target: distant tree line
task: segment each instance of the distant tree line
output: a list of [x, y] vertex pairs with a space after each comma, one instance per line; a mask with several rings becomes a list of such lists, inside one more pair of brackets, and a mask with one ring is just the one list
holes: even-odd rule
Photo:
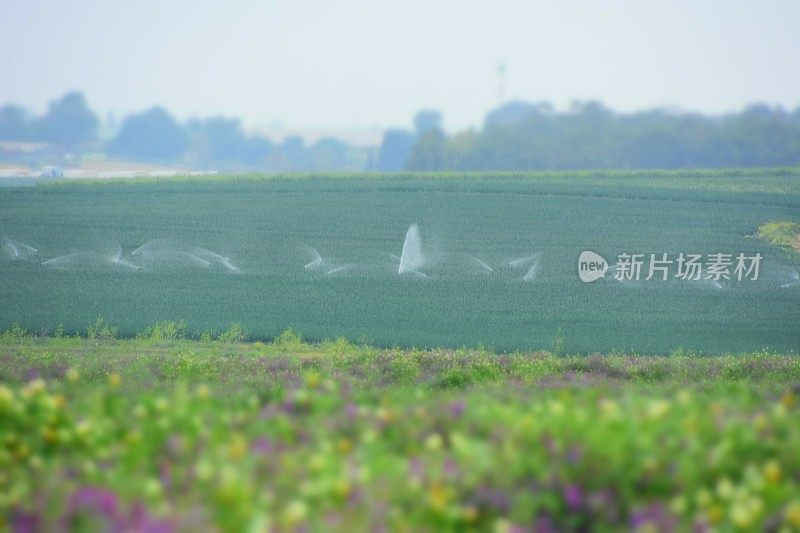
[[85, 150], [108, 153], [110, 157], [218, 168], [284, 171], [506, 170], [597, 168], [642, 168], [800, 166], [800, 108], [790, 111], [758, 104], [737, 113], [715, 116], [658, 109], [626, 114], [616, 113], [595, 101], [576, 103], [567, 111], [557, 112], [549, 103], [510, 102], [488, 113], [481, 129], [445, 135], [440, 112], [424, 109], [415, 116], [413, 130], [388, 129], [379, 148], [358, 150], [335, 138], [325, 138], [307, 146], [301, 137], [289, 137], [279, 142], [245, 132], [238, 118], [213, 117], [179, 122], [160, 106], [127, 116], [110, 139], [98, 140], [100, 122], [80, 92], [71, 92], [50, 103], [47, 113], [35, 118], [16, 105], [0, 106], [0, 141], [33, 141], [51, 143], [69, 151]]
[[409, 170], [504, 170], [600, 168], [662, 168], [709, 167], [800, 166], [800, 108], [790, 112], [760, 104], [747, 107], [742, 112], [713, 117], [695, 113], [678, 113], [659, 109], [628, 114], [617, 114], [597, 102], [575, 103], [567, 112], [557, 112], [547, 103], [510, 102], [489, 113], [481, 130], [463, 132], [448, 137], [439, 129], [432, 129], [418, 136], [407, 156], [404, 167]]
[[426, 143], [426, 135], [442, 135], [442, 115], [436, 110], [422, 110], [414, 117], [414, 131], [410, 132], [402, 129], [389, 129], [384, 134], [382, 143], [379, 150], [374, 170], [393, 172], [401, 171], [409, 167], [412, 150], [416, 147]]
[[17, 142], [32, 141], [48, 142], [60, 145], [68, 149], [73, 149], [96, 139], [99, 123], [97, 116], [88, 108], [84, 96], [78, 92], [69, 92], [58, 100], [51, 102], [45, 115], [33, 119], [23, 108], [11, 104], [0, 107], [0, 141], [13, 141]]
[[6, 105], [0, 108], [0, 141], [24, 141], [52, 143], [67, 151], [87, 150], [105, 152], [112, 157], [165, 164], [180, 164], [209, 166], [225, 169], [242, 169], [288, 171], [347, 170], [363, 170], [367, 165], [368, 154], [354, 149], [338, 139], [325, 138], [307, 146], [301, 137], [289, 137], [277, 144], [264, 137], [245, 133], [239, 120], [234, 118], [216, 117], [190, 120], [183, 125], [160, 106], [127, 116], [112, 137], [104, 142], [98, 139], [100, 121], [95, 113], [89, 108], [83, 95], [78, 92], [71, 92], [50, 104], [48, 111], [41, 117], [32, 117], [20, 106]]

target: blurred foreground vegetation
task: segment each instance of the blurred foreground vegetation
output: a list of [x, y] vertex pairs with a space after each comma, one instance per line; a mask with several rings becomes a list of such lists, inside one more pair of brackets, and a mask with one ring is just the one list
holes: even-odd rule
[[112, 328], [98, 320], [90, 338], [32, 338], [17, 327], [0, 338], [0, 507], [4, 528], [23, 530], [52, 529], [166, 531], [174, 530], [279, 531], [437, 530], [558, 531], [636, 529], [661, 531], [695, 529], [797, 531], [800, 522], [800, 358], [769, 353], [701, 357], [679, 352], [670, 357], [604, 356], [558, 356], [545, 352], [499, 355], [479, 350], [427, 350], [373, 349], [339, 340], [310, 345], [289, 330], [270, 343], [242, 343], [234, 327], [220, 340], [184, 340], [180, 323], [161, 323], [133, 340], [115, 340]]

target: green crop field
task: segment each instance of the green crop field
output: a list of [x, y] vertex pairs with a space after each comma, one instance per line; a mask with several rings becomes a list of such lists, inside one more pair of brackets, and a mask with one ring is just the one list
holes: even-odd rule
[[[437, 347], [485, 346], [500, 351], [551, 349], [573, 353], [611, 352], [668, 353], [678, 350], [712, 353], [764, 350], [800, 351], [800, 288], [797, 284], [798, 256], [755, 237], [759, 226], [772, 221], [800, 221], [800, 174], [795, 170], [493, 174], [471, 174], [280, 178], [249, 176], [234, 178], [76, 182], [0, 189], [0, 329], [17, 323], [28, 330], [53, 333], [60, 324], [68, 332], [84, 332], [100, 315], [127, 337], [160, 320], [186, 320], [191, 333], [220, 332], [239, 322], [252, 339], [269, 339], [290, 327], [317, 341], [340, 336], [378, 346]], [[619, 253], [763, 254], [758, 281], [618, 281], [609, 276], [589, 285], [579, 281], [577, 259], [582, 250], [594, 250], [613, 263]], [[418, 229], [419, 257], [403, 274], [399, 273], [407, 231], [415, 223]]]

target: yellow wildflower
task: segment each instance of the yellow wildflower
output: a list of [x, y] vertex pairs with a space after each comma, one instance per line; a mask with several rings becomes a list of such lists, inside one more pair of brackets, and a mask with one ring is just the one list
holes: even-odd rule
[[663, 399], [657, 400], [650, 403], [648, 409], [648, 417], [655, 420], [663, 418], [668, 414], [671, 408], [670, 401]]
[[337, 495], [341, 497], [346, 497], [350, 494], [351, 490], [351, 486], [350, 482], [346, 479], [341, 479], [336, 482], [334, 489]]
[[228, 446], [228, 454], [231, 459], [237, 461], [243, 458], [246, 454], [248, 450], [248, 445], [246, 439], [242, 435], [238, 434], [234, 434]]
[[4, 385], [0, 385], [0, 411], [6, 410], [12, 406], [14, 401], [14, 392], [8, 387]]
[[140, 431], [133, 429], [126, 434], [125, 438], [125, 442], [128, 444], [134, 445], [140, 442], [142, 437]]
[[609, 399], [604, 398], [600, 400], [599, 405], [601, 413], [607, 418], [612, 419], [618, 418], [620, 412], [619, 405], [615, 400]]
[[796, 401], [796, 397], [792, 391], [787, 391], [782, 394], [781, 399], [781, 403], [786, 409], [790, 409], [795, 406]]
[[207, 481], [212, 478], [213, 471], [213, 467], [208, 461], [202, 460], [197, 463], [195, 470], [197, 478], [202, 481]]
[[784, 519], [787, 524], [795, 527], [800, 528], [800, 500], [795, 500], [786, 506], [784, 513]]
[[511, 529], [511, 525], [509, 521], [504, 518], [500, 518], [495, 521], [493, 525], [493, 529], [495, 533], [508, 533]]
[[377, 416], [380, 421], [386, 423], [393, 421], [394, 417], [394, 413], [389, 409], [382, 407], [377, 410]]
[[425, 447], [429, 450], [436, 451], [442, 448], [443, 443], [441, 435], [437, 433], [432, 433], [426, 438], [425, 443]]
[[635, 528], [636, 533], [658, 533], [659, 529], [658, 525], [650, 521], [648, 521]]
[[343, 454], [347, 454], [351, 452], [353, 448], [353, 444], [351, 440], [347, 438], [343, 438], [338, 441], [338, 448], [339, 452]]
[[206, 385], [205, 384], [201, 384], [197, 387], [196, 392], [196, 394], [198, 398], [203, 399], [207, 399], [211, 396], [211, 392], [210, 388]]
[[159, 480], [155, 478], [149, 478], [145, 483], [144, 488], [144, 492], [148, 497], [152, 498], [156, 498], [161, 495], [162, 491], [162, 486]]
[[726, 478], [721, 478], [718, 482], [716, 488], [717, 495], [724, 500], [730, 499], [734, 492], [734, 486], [730, 479]]
[[30, 448], [26, 444], [22, 443], [16, 448], [16, 458], [19, 460], [23, 460], [27, 458], [30, 454]]
[[698, 507], [704, 508], [710, 505], [712, 501], [712, 495], [708, 490], [704, 489], [700, 489], [697, 493], [695, 499]]
[[561, 416], [564, 412], [564, 404], [559, 401], [551, 401], [549, 405], [550, 412], [556, 416]]
[[290, 524], [295, 524], [303, 520], [307, 515], [308, 511], [305, 502], [296, 499], [289, 503], [286, 508], [284, 515], [286, 520]]
[[49, 444], [53, 444], [57, 442], [58, 438], [58, 432], [53, 429], [54, 428], [48, 427], [44, 427], [41, 431], [43, 439]]
[[442, 511], [446, 508], [448, 501], [447, 491], [443, 485], [439, 483], [435, 483], [430, 488], [428, 494], [428, 501], [432, 508], [438, 511]]
[[318, 472], [324, 469], [326, 462], [325, 458], [321, 453], [317, 453], [312, 455], [309, 459], [309, 466], [313, 471]]
[[711, 524], [718, 524], [722, 519], [724, 515], [724, 511], [722, 507], [718, 505], [714, 504], [709, 507], [707, 514], [708, 519]]
[[756, 429], [761, 430], [765, 429], [768, 424], [768, 419], [765, 413], [760, 411], [756, 413], [753, 419], [753, 424]]
[[754, 518], [753, 513], [745, 506], [734, 504], [731, 508], [730, 512], [731, 520], [738, 528], [747, 528], [751, 526]]
[[677, 399], [678, 403], [685, 406], [690, 404], [692, 399], [692, 394], [687, 390], [681, 390], [677, 395]]
[[162, 413], [166, 411], [167, 410], [169, 406], [169, 402], [163, 397], [159, 397], [155, 400], [154, 405], [154, 409], [158, 412]]
[[775, 460], [770, 460], [765, 464], [764, 469], [764, 474], [766, 478], [769, 482], [774, 484], [779, 482], [781, 478], [782, 474], [781, 468], [779, 463]]
[[309, 372], [306, 377], [306, 383], [310, 389], [314, 389], [320, 384], [321, 380], [321, 375], [317, 372]]
[[675, 514], [679, 515], [683, 515], [687, 508], [687, 502], [685, 496], [677, 496], [673, 498], [670, 504], [670, 508]]
[[46, 387], [45, 381], [39, 378], [29, 381], [22, 390], [23, 395], [28, 396], [34, 396], [40, 393], [45, 391]]
[[87, 420], [82, 420], [76, 424], [75, 428], [75, 432], [77, 436], [83, 439], [87, 438], [92, 430], [92, 424]]
[[38, 455], [31, 455], [28, 461], [29, 466], [34, 470], [40, 470], [43, 466], [44, 463], [42, 457]]
[[463, 509], [463, 516], [465, 521], [469, 523], [474, 522], [478, 519], [479, 511], [475, 506], [469, 505]]
[[63, 408], [66, 404], [66, 399], [64, 395], [59, 393], [60, 394], [57, 394], [52, 397], [53, 401], [55, 407], [59, 409]]

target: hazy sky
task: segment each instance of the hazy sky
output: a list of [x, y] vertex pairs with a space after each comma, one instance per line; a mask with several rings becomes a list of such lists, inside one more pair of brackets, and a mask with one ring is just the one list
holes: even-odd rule
[[440, 108], [448, 131], [480, 124], [486, 111], [498, 103], [498, 63], [507, 64], [507, 99], [548, 100], [562, 108], [575, 99], [598, 99], [617, 110], [628, 111], [660, 105], [714, 113], [735, 110], [750, 102], [761, 101], [795, 109], [800, 103], [800, 2], [793, 0], [554, 1], [550, 2], [496, 0], [478, 3], [465, 0], [342, 1], [322, 0], [265, 1], [143, 0], [121, 2], [110, 0], [7, 0], [0, 9], [0, 103], [15, 102], [41, 113], [49, 101], [70, 89], [84, 90], [91, 106], [103, 116], [111, 110], [118, 116], [161, 103], [181, 119], [212, 114], [239, 116], [251, 127], [278, 121], [295, 128], [361, 128], [409, 125], [416, 109]]

